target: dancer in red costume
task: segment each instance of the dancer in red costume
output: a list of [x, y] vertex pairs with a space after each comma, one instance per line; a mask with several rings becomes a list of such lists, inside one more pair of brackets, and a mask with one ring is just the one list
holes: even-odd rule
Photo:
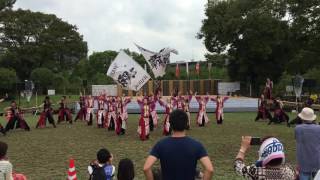
[[272, 121], [272, 117], [271, 114], [267, 108], [267, 101], [262, 93], [261, 96], [258, 100], [258, 110], [257, 115], [255, 119], [255, 121], [259, 121], [257, 120], [261, 119], [265, 120], [267, 118], [270, 120], [268, 121]]
[[76, 117], [74, 121], [76, 122], [79, 118], [81, 121], [85, 120], [86, 116], [86, 110], [85, 101], [85, 97], [81, 95], [79, 99], [79, 104], [80, 108], [79, 112], [78, 112]]
[[127, 124], [128, 115], [127, 110], [127, 104], [131, 102], [131, 98], [129, 97], [123, 98], [119, 96], [117, 99], [117, 125], [116, 134], [119, 135], [124, 135], [126, 130]]
[[92, 121], [94, 114], [93, 116], [94, 110], [93, 112], [94, 104], [94, 98], [90, 95], [89, 95], [85, 102], [86, 106], [85, 104], [86, 108], [86, 117], [87, 125], [90, 126], [92, 125], [93, 119]]
[[218, 95], [219, 96], [213, 97], [210, 99], [215, 102], [216, 102], [216, 110], [215, 115], [216, 113], [216, 118], [217, 124], [221, 124], [223, 123], [224, 115], [223, 108], [224, 110], [224, 105], [225, 101], [226, 101], [230, 98], [226, 96], [224, 97], [222, 97]]
[[138, 130], [137, 131], [139, 135], [141, 140], [143, 141], [148, 139], [149, 137], [150, 129], [149, 124], [149, 120], [151, 113], [151, 111], [148, 102], [148, 97], [143, 98], [145, 99], [137, 99], [137, 103], [139, 104], [140, 108], [140, 117], [139, 121]]
[[199, 111], [197, 115], [197, 124], [201, 127], [205, 126], [205, 124], [209, 122], [209, 119], [206, 112], [206, 106], [209, 100], [209, 96], [197, 96], [196, 94], [198, 93], [195, 93], [195, 95], [197, 101], [199, 105]]
[[173, 110], [174, 106], [172, 100], [172, 98], [167, 98], [167, 102], [165, 102], [161, 99], [159, 99], [159, 101], [160, 105], [164, 107], [165, 109], [165, 113], [163, 125], [163, 135], [167, 136], [171, 134], [171, 130], [170, 126], [169, 117], [170, 114]]
[[273, 81], [271, 81], [268, 77], [265, 85], [264, 94], [264, 95], [266, 99], [272, 99], [272, 93], [273, 85]]
[[7, 110], [8, 114], [7, 115], [8, 122], [5, 128], [5, 130], [7, 133], [10, 129], [11, 130], [15, 128], [17, 129], [19, 128], [27, 130], [25, 131], [30, 131], [30, 128], [24, 118], [23, 113], [17, 106], [16, 102], [12, 100], [11, 105]]
[[36, 126], [36, 128], [44, 128], [46, 125], [46, 121], [48, 118], [49, 123], [53, 125], [54, 128], [56, 128], [55, 121], [54, 121], [52, 112], [51, 103], [49, 96], [46, 96], [44, 101], [43, 102], [43, 110], [41, 114], [40, 115], [38, 122]]
[[100, 96], [98, 101], [98, 105], [97, 116], [96, 115], [97, 119], [97, 124], [98, 128], [103, 128], [104, 126], [105, 121], [107, 117], [107, 112], [105, 110], [105, 100], [103, 96]]
[[116, 122], [117, 118], [117, 113], [116, 115], [117, 109], [117, 104], [115, 98], [116, 97], [112, 97], [111, 96], [107, 97], [107, 102], [106, 100], [108, 108], [107, 118], [104, 124], [105, 124], [104, 126], [106, 129], [107, 127], [109, 131], [115, 130], [117, 127], [115, 126], [117, 126]]
[[63, 121], [68, 121], [71, 125], [72, 123], [72, 117], [70, 109], [67, 106], [67, 101], [66, 96], [63, 96], [59, 104], [60, 104], [60, 106], [58, 116], [58, 124], [62, 122]]

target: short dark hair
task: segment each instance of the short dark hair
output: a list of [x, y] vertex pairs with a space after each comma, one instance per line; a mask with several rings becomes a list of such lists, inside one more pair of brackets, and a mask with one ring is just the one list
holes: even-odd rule
[[119, 180], [133, 180], [135, 175], [134, 170], [134, 165], [132, 161], [130, 159], [126, 158], [121, 160], [120, 161], [118, 165], [118, 169], [117, 178]]
[[187, 128], [188, 118], [187, 114], [182, 110], [178, 109], [175, 110], [170, 114], [169, 119], [170, 125], [173, 131], [183, 131]]
[[107, 150], [107, 149], [104, 148], [100, 149], [97, 153], [97, 159], [99, 163], [104, 164], [110, 160], [111, 156], [110, 152]]
[[7, 153], [8, 145], [4, 142], [0, 141], [0, 158], [1, 158], [5, 157]]

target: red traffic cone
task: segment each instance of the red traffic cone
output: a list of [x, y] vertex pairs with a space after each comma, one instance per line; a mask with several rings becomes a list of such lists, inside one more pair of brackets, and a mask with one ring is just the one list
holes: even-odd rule
[[74, 159], [70, 159], [69, 164], [68, 176], [67, 180], [77, 180], [76, 172], [75, 167]]

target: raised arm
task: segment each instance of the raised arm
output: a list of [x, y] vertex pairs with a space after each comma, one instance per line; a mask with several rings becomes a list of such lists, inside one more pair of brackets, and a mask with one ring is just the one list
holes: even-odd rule
[[204, 100], [206, 104], [207, 104], [210, 98], [208, 94], [207, 96], [205, 96]]
[[143, 105], [143, 102], [141, 98], [137, 97], [136, 102], [137, 100], [137, 102], [140, 106]]
[[166, 104], [160, 97], [158, 101], [159, 103], [162, 107], [166, 107]]
[[126, 105], [130, 103], [131, 101], [131, 97], [126, 97], [124, 103], [124, 105]]
[[217, 98], [213, 96], [209, 99], [212, 101], [216, 102], [217, 100]]
[[223, 99], [223, 102], [227, 101], [230, 97], [229, 96], [225, 96]]

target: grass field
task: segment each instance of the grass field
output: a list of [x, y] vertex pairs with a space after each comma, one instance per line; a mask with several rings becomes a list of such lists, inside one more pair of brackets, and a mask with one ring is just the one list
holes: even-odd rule
[[[62, 123], [55, 129], [50, 126], [44, 129], [34, 129], [38, 117], [28, 116], [27, 120], [32, 129], [29, 133], [21, 130], [15, 130], [8, 133], [6, 137], [0, 136], [0, 140], [9, 143], [8, 155], [14, 166], [15, 171], [23, 173], [27, 175], [28, 179], [35, 180], [65, 180], [68, 167], [69, 158], [73, 157], [75, 160], [78, 179], [83, 180], [87, 179], [87, 166], [89, 162], [95, 158], [97, 150], [102, 147], [109, 149], [114, 154], [114, 163], [116, 166], [120, 159], [125, 158], [129, 158], [134, 161], [137, 180], [144, 179], [142, 168], [144, 161], [147, 156], [150, 149], [158, 140], [162, 138], [162, 128], [157, 128], [151, 135], [150, 140], [141, 143], [136, 132], [138, 121], [138, 115], [129, 115], [129, 120], [127, 134], [120, 137], [116, 136], [114, 132], [108, 132], [104, 129], [97, 129], [96, 126], [89, 127], [83, 122], [77, 122], [72, 125]], [[268, 126], [265, 122], [254, 122], [253, 119], [256, 113], [227, 113], [225, 116], [225, 121], [223, 125], [219, 126], [212, 121], [204, 128], [196, 127], [194, 120], [192, 123], [192, 129], [187, 133], [192, 137], [202, 142], [206, 148], [211, 158], [215, 168], [214, 179], [242, 179], [234, 175], [233, 166], [233, 161], [239, 148], [241, 135], [263, 136], [272, 135], [277, 137], [284, 143], [288, 162], [295, 164], [295, 143], [294, 139], [293, 128], [287, 128], [284, 124], [280, 125], [272, 125]], [[253, 163], [257, 157], [257, 147], [252, 147], [245, 161]], [[1, 117], [1, 123], [5, 125], [4, 119]], [[209, 117], [213, 120], [214, 116], [210, 113]], [[195, 114], [193, 114], [191, 119], [195, 119]], [[294, 113], [289, 115], [293, 117]]]

